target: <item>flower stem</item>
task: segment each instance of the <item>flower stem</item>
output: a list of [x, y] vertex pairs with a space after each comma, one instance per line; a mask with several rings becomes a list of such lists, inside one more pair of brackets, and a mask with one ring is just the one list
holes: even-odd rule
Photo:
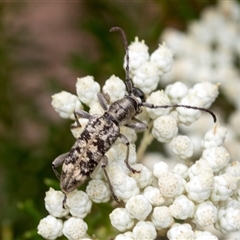
[[137, 159], [142, 159], [145, 152], [148, 146], [152, 142], [154, 138], [152, 134], [151, 135], [151, 130], [153, 125], [153, 121], [152, 120], [148, 126], [148, 129], [145, 131], [144, 132], [143, 137], [140, 143], [137, 153]]

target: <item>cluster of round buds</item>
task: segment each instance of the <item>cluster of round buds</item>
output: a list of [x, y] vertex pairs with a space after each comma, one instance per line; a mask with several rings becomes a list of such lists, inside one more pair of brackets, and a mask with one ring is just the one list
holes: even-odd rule
[[55, 94], [52, 97], [52, 104], [54, 107], [55, 111], [59, 113], [59, 115], [63, 118], [70, 118], [74, 119], [74, 114], [73, 114], [75, 110], [82, 109], [82, 105], [77, 96], [67, 92], [63, 91], [62, 92]]
[[[120, 232], [115, 240], [155, 239], [158, 235], [164, 235], [171, 239], [218, 239], [208, 231], [199, 231], [198, 227], [202, 228], [214, 225], [221, 232], [228, 232], [240, 229], [240, 222], [238, 218], [240, 209], [240, 192], [237, 188], [240, 177], [240, 164], [231, 161], [229, 151], [223, 146], [227, 132], [226, 128], [217, 123], [206, 133], [198, 146], [187, 135], [178, 135], [180, 124], [191, 125], [200, 117], [200, 110], [181, 107], [175, 108], [162, 108], [152, 109], [146, 107], [137, 117], [151, 128], [144, 135], [138, 151], [141, 152], [154, 138], [161, 143], [169, 143], [172, 155], [173, 167], [162, 161], [164, 157], [149, 157], [159, 161], [150, 167], [137, 163], [137, 156], [135, 144], [137, 138], [136, 131], [121, 125], [120, 132], [128, 138], [130, 143], [128, 162], [135, 171], [131, 171], [129, 167], [125, 164], [127, 147], [118, 139], [106, 154], [108, 161], [106, 169], [111, 184], [111, 188], [100, 166], [95, 169], [86, 188], [86, 192], [76, 190], [68, 194], [66, 200], [66, 208], [63, 208], [64, 195], [59, 191], [51, 189], [46, 193], [45, 204], [49, 216], [41, 220], [38, 226], [38, 233], [47, 239], [55, 239], [64, 234], [69, 240], [88, 239], [87, 230], [88, 226], [83, 219], [91, 212], [92, 202], [101, 203], [110, 201], [112, 195], [122, 202], [121, 206], [114, 209], [109, 216], [112, 226]], [[161, 77], [171, 69], [173, 61], [172, 51], [167, 47], [165, 43], [150, 55], [147, 47], [143, 41], [139, 42], [137, 38], [129, 47], [130, 67], [130, 75], [133, 80], [134, 86], [138, 87], [147, 95], [146, 104], [159, 106], [175, 104], [188, 105], [207, 109], [217, 97], [219, 84], [209, 82], [196, 83], [191, 89], [181, 82], [170, 83], [163, 91], [156, 90]], [[64, 92], [54, 95], [52, 103], [55, 110], [63, 117], [73, 118], [74, 110], [82, 109], [82, 105], [88, 105], [90, 115], [101, 116], [104, 111], [98, 102], [97, 95], [100, 90], [100, 86], [90, 75], [83, 78], [79, 78], [76, 85], [77, 95]], [[127, 94], [124, 82], [119, 78], [113, 75], [105, 83], [102, 89], [109, 105]], [[175, 163], [184, 159], [187, 163], [193, 157], [197, 147], [201, 150], [200, 158], [195, 160], [191, 166], [181, 163]], [[83, 127], [72, 129], [74, 137], [79, 137], [88, 121], [87, 119], [78, 119]], [[60, 218], [68, 218], [65, 222]], [[177, 223], [180, 219], [184, 224]], [[235, 209], [238, 215], [232, 210]]]
[[[156, 50], [150, 55], [148, 52], [148, 48], [143, 41], [139, 42], [138, 38], [135, 38], [135, 41], [129, 45], [129, 61], [130, 77], [132, 78], [134, 85], [142, 90], [146, 94], [150, 93], [157, 88], [159, 82], [162, 75], [170, 71], [172, 67], [173, 61], [173, 53], [167, 46], [165, 42]], [[126, 68], [127, 62], [125, 57], [124, 66]]]
[[[56, 191], [51, 188], [46, 194], [45, 201], [45, 206], [50, 215], [49, 215], [41, 220], [38, 226], [38, 234], [47, 239], [53, 240], [63, 235], [67, 237], [67, 239], [71, 240], [75, 240], [82, 239], [87, 237], [87, 231], [88, 227], [86, 223], [83, 219], [87, 214], [91, 211], [92, 203], [87, 194], [81, 191], [74, 191], [68, 195], [65, 208], [63, 207], [64, 195], [61, 191]], [[63, 222], [60, 218], [64, 217], [68, 219]], [[71, 216], [68, 216], [70, 212]]]
[[[112, 226], [121, 232], [115, 239], [141, 239], [141, 235], [146, 239], [154, 239], [158, 234], [167, 232], [168, 239], [185, 238], [188, 236], [198, 239], [202, 237], [209, 237], [213, 239], [217, 239], [217, 237], [206, 231], [201, 231], [194, 229], [187, 224], [181, 224], [175, 223], [175, 219], [187, 221], [191, 220], [202, 227], [207, 227], [213, 224], [219, 230], [223, 232], [234, 231], [240, 226], [238, 221], [233, 221], [236, 217], [240, 208], [239, 200], [233, 200], [233, 197], [237, 196], [237, 176], [240, 177], [240, 170], [235, 172], [235, 176], [231, 176], [227, 171], [221, 175], [213, 176], [214, 166], [210, 165], [208, 161], [204, 159], [199, 160], [189, 168], [185, 165], [179, 164], [170, 169], [166, 163], [160, 161], [154, 165], [153, 171], [152, 171], [140, 164], [133, 164], [136, 160], [136, 156], [135, 148], [131, 146], [131, 163], [133, 168], [143, 171], [134, 174], [125, 167], [124, 162], [124, 157], [116, 154], [119, 150], [120, 144], [115, 144], [108, 155], [110, 161], [107, 167], [108, 174], [116, 196], [126, 204], [114, 209], [109, 216], [111, 221]], [[63, 234], [69, 239], [87, 238], [87, 226], [83, 219], [91, 210], [92, 201], [97, 203], [109, 201], [110, 193], [103, 175], [98, 173], [99, 169], [92, 176], [94, 179], [89, 182], [85, 193], [81, 191], [75, 191], [67, 196], [67, 209], [62, 208], [62, 203], [65, 196], [59, 191], [55, 191], [51, 189], [47, 192], [45, 200], [46, 208], [51, 215], [41, 220], [38, 229], [39, 234], [49, 239], [54, 239]], [[68, 216], [71, 213], [71, 217], [63, 223], [60, 218]], [[230, 167], [226, 168], [228, 172], [233, 171]], [[216, 143], [220, 141], [215, 135]], [[224, 167], [217, 169], [223, 171]], [[74, 231], [75, 226], [78, 230]]]
[[[180, 81], [188, 86], [190, 86], [201, 81], [214, 83], [217, 85], [220, 83], [221, 94], [227, 99], [230, 104], [234, 106], [230, 115], [228, 110], [226, 115], [222, 117], [227, 121], [229, 134], [226, 140], [225, 145], [231, 154], [232, 160], [238, 161], [240, 153], [239, 148], [240, 141], [239, 139], [240, 103], [239, 99], [240, 91], [240, 80], [239, 63], [236, 64], [236, 59], [239, 59], [240, 51], [240, 33], [239, 29], [240, 9], [239, 1], [233, 0], [231, 1], [217, 1], [216, 6], [212, 6], [204, 9], [200, 15], [200, 19], [190, 22], [186, 32], [181, 32], [178, 30], [168, 28], [164, 30], [161, 40], [166, 41], [169, 47], [173, 49], [176, 57], [171, 71], [163, 76], [162, 82], [166, 84], [172, 83], [176, 81]], [[220, 114], [226, 114], [225, 111], [221, 111], [218, 117], [220, 120]], [[206, 85], [204, 92], [207, 92], [208, 87]], [[219, 108], [222, 110], [222, 104]], [[203, 106], [208, 106], [203, 103]]]
[[168, 239], [172, 240], [177, 239], [194, 239], [198, 240], [205, 239], [217, 240], [218, 238], [211, 233], [207, 231], [200, 231], [198, 230], [194, 231], [191, 226], [191, 225], [186, 223], [184, 224], [175, 223], [172, 227], [167, 233], [167, 235]]
[[[237, 1], [218, 1], [218, 5], [214, 8], [214, 7], [207, 8], [202, 12], [200, 20], [191, 22], [188, 27], [188, 31], [185, 33], [172, 29], [167, 29], [163, 32], [162, 39], [167, 42], [174, 51], [177, 57], [170, 74], [165, 79], [166, 82], [173, 81], [177, 79], [183, 81], [189, 84], [196, 82], [203, 81], [220, 82], [227, 86], [225, 91], [234, 91], [235, 86], [234, 83], [238, 83], [237, 78], [233, 77], [236, 72], [234, 65], [235, 57], [240, 53], [239, 36], [239, 28], [240, 6]], [[236, 96], [239, 94], [239, 90], [235, 89], [237, 95], [231, 97], [233, 101], [237, 100]]]

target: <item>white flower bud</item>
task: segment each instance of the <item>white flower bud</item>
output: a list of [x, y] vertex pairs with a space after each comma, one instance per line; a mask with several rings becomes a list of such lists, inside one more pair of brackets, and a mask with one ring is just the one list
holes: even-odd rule
[[169, 208], [165, 206], [159, 206], [161, 207], [156, 207], [154, 208], [151, 216], [151, 220], [154, 225], [155, 226], [157, 230], [159, 230], [167, 228], [173, 224], [174, 222], [174, 220], [170, 213]]
[[181, 176], [186, 180], [188, 177], [188, 167], [186, 165], [178, 163], [179, 164], [177, 164], [173, 167], [172, 172]]
[[196, 207], [195, 215], [194, 213], [194, 218], [199, 225], [203, 227], [209, 226], [216, 222], [217, 218], [217, 209], [212, 202], [208, 201], [201, 203]]
[[147, 62], [143, 64], [136, 70], [135, 74], [132, 79], [135, 86], [136, 87], [140, 88], [145, 94], [148, 94], [157, 88], [158, 83], [161, 75], [162, 75], [162, 71], [161, 73], [158, 68], [155, 64], [150, 62]]
[[151, 205], [155, 206], [159, 206], [164, 203], [165, 200], [164, 199], [159, 189], [155, 187], [149, 186], [145, 188], [142, 194], [143, 194], [144, 197], [148, 200]]
[[188, 218], [192, 218], [195, 210], [195, 206], [193, 202], [186, 197], [185, 195], [181, 195], [176, 198], [175, 199], [172, 205], [169, 206], [170, 213], [174, 218], [184, 220]]
[[173, 198], [182, 194], [184, 190], [185, 180], [179, 175], [169, 172], [168, 173], [164, 173], [159, 176], [158, 180], [158, 184], [160, 191], [163, 196], [164, 197], [169, 198]]
[[127, 232], [126, 232], [122, 234], [117, 235], [115, 238], [115, 240], [134, 240], [133, 233], [129, 231]]
[[165, 89], [165, 93], [166, 93], [170, 100], [171, 104], [178, 104], [184, 96], [185, 97], [188, 93], [188, 89], [186, 85], [184, 83], [180, 82], [175, 82], [175, 83], [167, 85]]
[[80, 218], [72, 217], [70, 218], [64, 222], [63, 230], [63, 234], [67, 237], [68, 240], [76, 240], [83, 239], [85, 236], [86, 238], [86, 232], [88, 228], [87, 224], [81, 219]]
[[55, 94], [52, 97], [52, 101], [51, 103], [56, 112], [58, 112], [61, 117], [64, 118], [69, 118], [74, 119], [74, 114], [72, 113], [76, 110], [82, 109], [82, 105], [77, 96], [67, 92], [63, 91], [62, 92]]
[[143, 165], [141, 164], [135, 164], [131, 166], [136, 170], [141, 172], [137, 173], [134, 173], [129, 170], [129, 176], [136, 180], [137, 183], [139, 188], [142, 189], [151, 184], [152, 180], [152, 175], [153, 175], [151, 171]]
[[213, 190], [211, 194], [211, 199], [213, 202], [226, 201], [233, 193], [237, 188], [237, 179], [233, 176], [227, 173], [225, 173], [225, 174], [217, 176], [214, 177], [215, 181], [214, 182], [214, 186]]
[[[189, 125], [194, 122], [199, 118], [201, 114], [200, 110], [193, 109], [189, 109], [184, 107], [179, 107], [175, 110], [178, 112], [178, 118], [180, 122], [186, 125]], [[189, 94], [183, 98], [179, 104], [184, 105], [188, 105], [198, 107], [202, 107], [202, 102], [200, 98], [194, 93], [190, 94]]]
[[218, 219], [216, 223], [214, 224], [215, 228], [223, 233], [240, 231], [239, 230], [240, 228], [240, 203], [237, 201], [230, 198], [228, 199], [230, 200], [223, 202], [222, 201], [222, 206], [219, 208], [218, 213]]
[[119, 78], [114, 75], [113, 75], [107, 80], [106, 80], [104, 85], [102, 89], [104, 93], [107, 93], [110, 97], [111, 102], [114, 102], [124, 97], [126, 93], [126, 87], [123, 81]]
[[[146, 102], [149, 103], [156, 105], [154, 106], [170, 105], [170, 101], [167, 95], [162, 91], [158, 90], [159, 91], [152, 92], [148, 98], [147, 98]], [[147, 113], [149, 114], [150, 118], [155, 119], [160, 116], [165, 115], [167, 115], [171, 109], [172, 108], [158, 108], [156, 109], [146, 108]]]
[[189, 94], [195, 94], [202, 100], [202, 104], [201, 106], [205, 108], [209, 108], [213, 102], [214, 102], [217, 97], [219, 93], [218, 88], [219, 84], [214, 84], [210, 82], [201, 82], [203, 83], [198, 83], [194, 85], [192, 89], [189, 90]]
[[214, 177], [212, 169], [209, 164], [205, 161], [201, 159], [198, 161], [188, 169], [190, 180], [186, 183], [185, 188], [188, 194], [188, 198], [192, 200], [200, 203], [209, 198], [210, 195], [214, 185]]
[[207, 149], [207, 148], [218, 147], [222, 145], [224, 143], [226, 135], [227, 135], [227, 130], [224, 126], [220, 126], [219, 122], [218, 124], [217, 122], [205, 135], [202, 141], [202, 148]]
[[77, 93], [79, 100], [89, 106], [93, 101], [97, 101], [97, 93], [100, 92], [100, 85], [96, 82], [95, 82], [93, 77], [91, 76], [85, 76], [87, 77], [79, 78], [77, 79], [76, 88]]
[[198, 240], [218, 240], [218, 237], [214, 235], [210, 232], [206, 231], [201, 231], [197, 230], [196, 232], [195, 230], [195, 238], [193, 239]]
[[191, 157], [192, 157], [194, 150], [194, 145], [190, 138], [186, 136], [180, 135], [177, 136], [173, 138], [171, 143], [172, 149], [171, 149], [173, 153], [177, 155], [182, 159], [187, 159]]
[[214, 180], [213, 174], [200, 174], [200, 175], [192, 177], [189, 182], [186, 183], [186, 187], [185, 187], [188, 194], [188, 198], [194, 201], [198, 202], [202, 202], [207, 199], [208, 199], [210, 195], [213, 188]]
[[44, 239], [54, 240], [59, 237], [62, 236], [62, 232], [63, 224], [62, 220], [57, 219], [54, 217], [50, 215], [48, 215], [48, 216], [40, 220], [39, 224], [37, 228], [39, 236], [40, 234]]
[[75, 217], [82, 218], [83, 218], [91, 211], [92, 203], [88, 196], [85, 192], [76, 190], [68, 194], [67, 197], [66, 203], [70, 210], [71, 215]]
[[151, 205], [144, 196], [140, 195], [136, 195], [138, 196], [134, 196], [129, 199], [126, 204], [126, 208], [131, 217], [136, 219], [140, 221], [143, 220], [145, 220], [151, 211], [152, 210], [152, 206]]
[[104, 202], [108, 202], [110, 199], [110, 192], [108, 188], [107, 183], [106, 183], [101, 180], [91, 180], [88, 184], [87, 189], [86, 187], [86, 192], [87, 194], [93, 202], [99, 203]]
[[231, 175], [235, 176], [236, 178], [240, 177], [240, 162], [238, 161], [234, 161], [236, 162], [231, 162], [230, 165], [229, 163], [225, 169], [225, 173], [229, 173]]
[[169, 171], [169, 166], [167, 165], [168, 164], [162, 161], [160, 161], [154, 164], [153, 175], [157, 178], [159, 178], [162, 174], [170, 172]]
[[115, 195], [124, 201], [126, 201], [133, 196], [137, 196], [135, 195], [139, 194], [139, 189], [135, 180], [126, 174], [121, 166], [115, 162], [109, 162], [107, 166], [107, 170], [109, 178], [111, 179], [111, 183], [113, 187]]
[[161, 116], [154, 120], [153, 125], [152, 134], [159, 142], [166, 143], [170, 142], [173, 137], [177, 134], [178, 130], [177, 122], [175, 118], [169, 115], [165, 116]]
[[135, 226], [132, 231], [133, 232], [134, 240], [141, 240], [146, 239], [144, 240], [151, 239], [155, 239], [157, 237], [157, 233], [155, 228], [152, 222], [148, 221], [139, 221]]
[[230, 156], [228, 152], [225, 147], [219, 146], [221, 147], [215, 147], [207, 149], [204, 150], [201, 158], [208, 162], [209, 164], [212, 168], [214, 173], [216, 173], [223, 169], [225, 167], [226, 167], [230, 160]]
[[[146, 63], [149, 59], [148, 47], [142, 39], [141, 43], [138, 39], [138, 37], [135, 37], [135, 41], [130, 44], [128, 48], [129, 50], [129, 61], [130, 77], [132, 78], [135, 73], [136, 69], [138, 69], [142, 64]], [[127, 64], [126, 60], [126, 56], [125, 55], [124, 62], [124, 69], [125, 69]]]
[[117, 229], [122, 232], [126, 231], [128, 229], [132, 228], [133, 224], [134, 226], [134, 222], [133, 220], [130, 216], [128, 212], [125, 208], [117, 208], [113, 210], [110, 215], [109, 215], [112, 226], [113, 226]]
[[169, 240], [184, 239], [194, 239], [194, 233], [190, 224], [182, 224], [176, 223], [172, 225], [170, 229], [167, 233], [167, 236]]
[[151, 54], [150, 61], [157, 65], [160, 70], [164, 73], [168, 72], [171, 70], [173, 63], [173, 53], [169, 47], [167, 46], [165, 42], [164, 41], [162, 45], [159, 44], [159, 46], [157, 50], [156, 50]]
[[46, 192], [46, 196], [44, 200], [45, 202], [45, 207], [46, 209], [52, 216], [57, 217], [61, 217], [65, 216], [69, 213], [69, 209], [65, 209], [63, 208], [64, 194], [60, 191], [56, 191], [52, 188], [50, 188], [49, 191]]
[[194, 163], [189, 169], [188, 173], [190, 178], [196, 176], [206, 173], [209, 174], [213, 174], [212, 168], [211, 168], [210, 164], [202, 159], [199, 160]]

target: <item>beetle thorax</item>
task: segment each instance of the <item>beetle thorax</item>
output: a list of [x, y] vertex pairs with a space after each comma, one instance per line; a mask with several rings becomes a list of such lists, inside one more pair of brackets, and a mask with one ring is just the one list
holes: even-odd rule
[[112, 104], [107, 112], [111, 115], [118, 121], [120, 125], [123, 125], [131, 121], [135, 116], [141, 112], [141, 106], [140, 102], [136, 97], [132, 96], [125, 96], [125, 97], [113, 103]]

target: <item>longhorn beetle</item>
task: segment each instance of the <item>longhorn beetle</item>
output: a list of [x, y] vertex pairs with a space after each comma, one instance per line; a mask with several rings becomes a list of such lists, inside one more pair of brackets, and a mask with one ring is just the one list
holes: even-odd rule
[[[129, 152], [129, 142], [126, 136], [120, 133], [120, 126], [125, 126], [137, 130], [143, 130], [147, 129], [147, 125], [136, 118], [137, 115], [141, 112], [143, 107], [155, 109], [156, 108], [177, 108], [181, 107], [191, 109], [199, 110], [207, 112], [212, 115], [214, 122], [216, 122], [216, 115], [211, 111], [204, 108], [186, 105], [166, 105], [158, 106], [145, 102], [145, 94], [138, 88], [134, 87], [132, 80], [129, 77], [129, 55], [127, 39], [124, 31], [119, 27], [114, 27], [109, 30], [112, 31], [119, 31], [121, 34], [123, 39], [126, 55], [125, 82], [127, 90], [125, 97], [110, 104], [109, 96], [103, 93], [97, 93], [98, 100], [101, 106], [105, 111], [102, 116], [93, 116], [82, 110], [75, 111], [74, 114], [77, 125], [76, 127], [82, 127], [77, 117], [85, 118], [89, 120], [85, 128], [68, 153], [62, 154], [55, 159], [52, 164], [53, 171], [60, 180], [60, 186], [62, 191], [65, 195], [63, 206], [66, 200], [66, 195], [76, 189], [85, 182], [85, 181], [92, 173], [100, 162], [109, 185], [109, 187], [112, 197], [118, 202], [120, 201], [115, 194], [106, 170], [108, 160], [105, 154], [119, 137], [127, 147], [127, 149], [125, 161], [127, 168], [134, 173], [139, 172], [130, 166], [128, 162]], [[56, 168], [62, 164], [62, 171], [60, 176]]]

